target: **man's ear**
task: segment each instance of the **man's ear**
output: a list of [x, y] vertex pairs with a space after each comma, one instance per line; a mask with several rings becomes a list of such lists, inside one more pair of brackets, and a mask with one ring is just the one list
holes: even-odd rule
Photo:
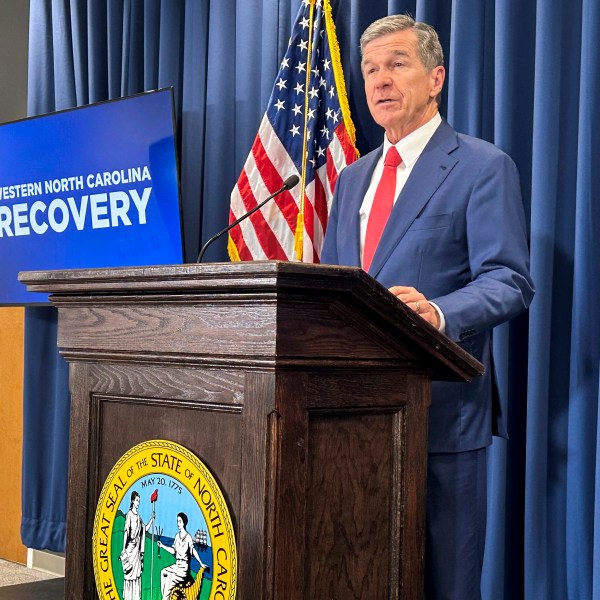
[[445, 68], [441, 65], [436, 67], [430, 72], [431, 84], [430, 97], [435, 98], [441, 93], [445, 79]]

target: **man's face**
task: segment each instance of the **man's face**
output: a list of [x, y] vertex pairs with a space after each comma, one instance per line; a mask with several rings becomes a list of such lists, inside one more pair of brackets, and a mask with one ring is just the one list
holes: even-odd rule
[[417, 53], [417, 36], [412, 30], [404, 30], [377, 38], [366, 45], [363, 52], [362, 67], [368, 106], [375, 121], [385, 129], [390, 142], [395, 143], [432, 118], [437, 112], [437, 103], [435, 99], [442, 89], [445, 73], [443, 65], [427, 71]]

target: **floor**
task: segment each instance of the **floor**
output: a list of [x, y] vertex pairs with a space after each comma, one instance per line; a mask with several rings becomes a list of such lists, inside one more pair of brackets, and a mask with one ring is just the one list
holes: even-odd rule
[[28, 568], [22, 565], [0, 559], [0, 600], [59, 600], [64, 599], [64, 578], [40, 571]]

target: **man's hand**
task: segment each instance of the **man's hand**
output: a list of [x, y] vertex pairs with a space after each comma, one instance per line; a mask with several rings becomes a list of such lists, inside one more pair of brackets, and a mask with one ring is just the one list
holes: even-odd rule
[[439, 330], [440, 322], [440, 318], [438, 312], [433, 305], [431, 305], [422, 293], [412, 287], [402, 286], [393, 286], [388, 290], [423, 318]]

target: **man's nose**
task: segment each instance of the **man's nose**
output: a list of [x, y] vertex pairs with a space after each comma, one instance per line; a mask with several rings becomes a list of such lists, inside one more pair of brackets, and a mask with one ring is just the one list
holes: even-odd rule
[[375, 80], [374, 85], [378, 88], [382, 88], [391, 85], [392, 80], [388, 72], [383, 71], [379, 71], [375, 76]]

